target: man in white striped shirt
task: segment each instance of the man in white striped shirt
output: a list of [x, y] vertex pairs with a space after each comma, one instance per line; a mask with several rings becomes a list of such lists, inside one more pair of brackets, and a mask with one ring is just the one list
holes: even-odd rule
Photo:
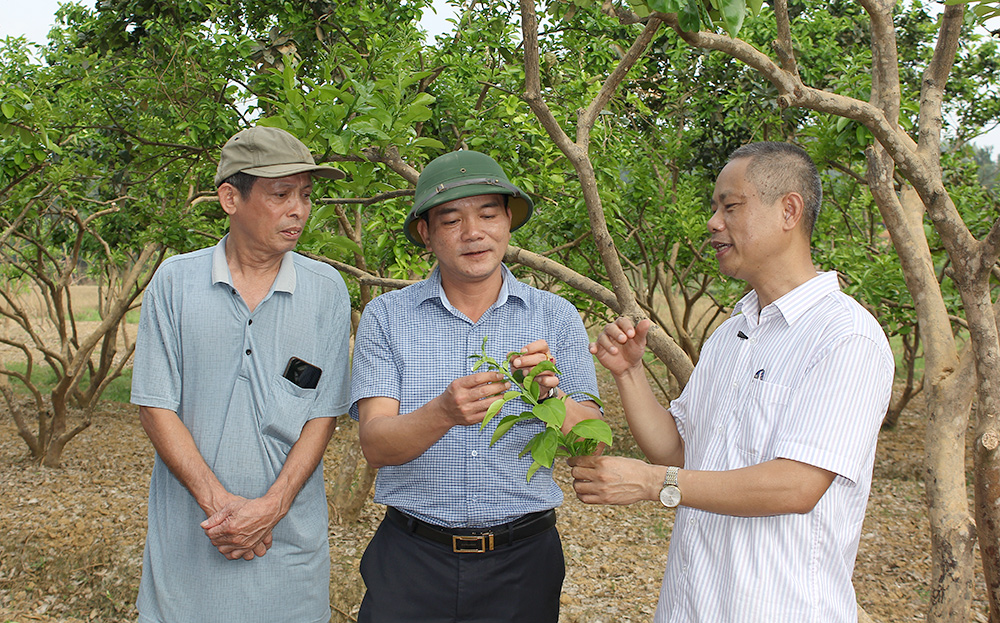
[[754, 143], [736, 150], [717, 179], [708, 227], [722, 274], [744, 280], [754, 289], [738, 302], [731, 317], [709, 337], [683, 394], [665, 409], [657, 401], [645, 377], [641, 361], [650, 322], [621, 319], [607, 327], [590, 349], [615, 377], [632, 434], [651, 463], [614, 456], [571, 458], [576, 495], [586, 503], [627, 504], [651, 498], [677, 510], [655, 622], [855, 622], [857, 611], [852, 575], [870, 486], [878, 431], [890, 397], [895, 364], [886, 337], [872, 314], [840, 290], [836, 272], [818, 274], [811, 260], [810, 238], [821, 203], [821, 185], [814, 163], [802, 149], [787, 143]]

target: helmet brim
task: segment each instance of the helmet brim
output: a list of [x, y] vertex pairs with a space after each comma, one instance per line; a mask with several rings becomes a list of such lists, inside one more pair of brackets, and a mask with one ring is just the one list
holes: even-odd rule
[[435, 195], [431, 201], [417, 207], [409, 213], [404, 224], [404, 234], [413, 244], [426, 249], [426, 245], [420, 235], [417, 226], [417, 221], [432, 208], [454, 200], [473, 196], [497, 194], [508, 196], [507, 205], [511, 213], [511, 222], [510, 231], [514, 232], [530, 219], [533, 211], [533, 204], [529, 198], [516, 188], [512, 191], [505, 188], [487, 184], [468, 184], [446, 190]]

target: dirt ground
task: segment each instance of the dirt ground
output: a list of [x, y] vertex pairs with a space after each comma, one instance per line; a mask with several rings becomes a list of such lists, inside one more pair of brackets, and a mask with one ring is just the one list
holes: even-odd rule
[[[145, 527], [146, 495], [153, 453], [138, 424], [133, 407], [108, 402], [89, 428], [68, 446], [62, 469], [44, 469], [25, 460], [25, 448], [8, 413], [0, 407], [0, 622], [61, 621], [133, 622]], [[556, 476], [567, 495], [558, 517], [568, 566], [560, 620], [564, 623], [602, 623], [651, 621], [664, 566], [673, 514], [651, 502], [623, 508], [586, 506], [572, 497], [566, 465], [559, 466]], [[918, 412], [905, 412], [897, 429], [881, 433], [873, 488], [855, 570], [855, 584], [860, 605], [879, 623], [923, 620], [928, 597], [929, 549], [921, 469], [923, 429]], [[333, 622], [352, 621], [364, 590], [357, 569], [361, 555], [384, 510], [369, 500], [357, 522], [330, 526]], [[604, 379], [601, 386], [616, 435], [616, 453], [635, 453], [622, 423], [613, 387]], [[326, 461], [329, 487], [341, 453], [356, 433], [354, 423], [343, 422], [329, 448]], [[983, 583], [980, 570], [972, 621], [986, 621]]]

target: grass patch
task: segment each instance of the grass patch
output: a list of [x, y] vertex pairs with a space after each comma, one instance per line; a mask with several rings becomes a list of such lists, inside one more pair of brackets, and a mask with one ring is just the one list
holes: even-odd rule
[[[101, 399], [124, 403], [128, 403], [130, 398], [132, 369], [127, 367], [121, 375], [112, 381], [103, 392]], [[47, 366], [35, 366], [32, 376], [32, 381], [43, 395], [50, 394], [58, 380], [52, 369]], [[21, 394], [29, 394], [28, 389], [18, 378], [8, 377], [15, 392]], [[24, 374], [27, 368], [26, 364], [22, 362], [12, 362], [5, 365], [7, 369]], [[85, 390], [89, 384], [89, 373], [85, 373], [81, 383], [81, 388]]]
[[[86, 308], [75, 311], [73, 319], [77, 322], [99, 322], [103, 320], [99, 312], [96, 308]], [[127, 312], [125, 316], [126, 323], [131, 324], [138, 324], [140, 316], [140, 309], [134, 309]]]

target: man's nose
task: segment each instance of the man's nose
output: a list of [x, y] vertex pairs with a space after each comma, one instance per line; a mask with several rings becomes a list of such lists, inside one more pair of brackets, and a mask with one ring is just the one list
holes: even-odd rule
[[707, 228], [710, 233], [716, 233], [724, 229], [724, 222], [719, 213], [719, 211], [713, 211], [712, 216], [708, 219], [707, 224]]
[[300, 195], [299, 193], [293, 201], [289, 211], [289, 215], [298, 218], [305, 220], [308, 217], [311, 210], [311, 199], [307, 196]]
[[483, 233], [482, 220], [476, 217], [465, 219], [462, 220], [462, 231], [463, 239], [478, 239], [482, 237]]

